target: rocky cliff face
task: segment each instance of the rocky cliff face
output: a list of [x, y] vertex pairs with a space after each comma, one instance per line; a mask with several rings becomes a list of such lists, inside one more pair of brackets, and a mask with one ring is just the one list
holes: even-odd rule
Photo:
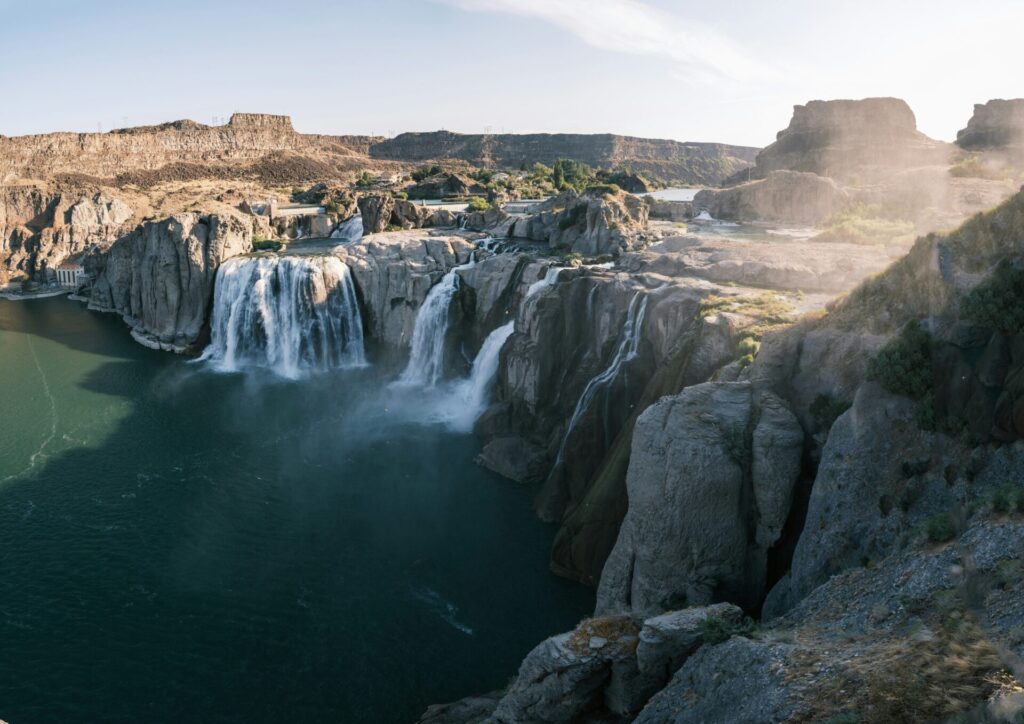
[[958, 132], [956, 144], [965, 150], [1011, 150], [1024, 154], [1024, 99], [1015, 99], [1009, 100], [995, 99], [983, 104], [975, 104], [974, 112], [966, 127]]
[[[331, 175], [330, 171], [349, 170], [366, 165], [359, 148], [367, 146], [367, 139], [295, 133], [289, 117], [258, 114], [235, 114], [225, 126], [209, 126], [187, 121], [101, 133], [57, 133], [17, 137], [0, 137], [0, 180], [12, 176], [36, 178], [65, 174], [110, 178], [121, 176], [134, 182], [153, 182], [175, 178], [228, 177], [260, 172], [254, 163], [266, 160], [269, 166], [264, 171], [281, 176], [280, 182], [287, 182], [289, 174], [298, 181], [310, 175], [302, 165], [312, 163], [321, 177]], [[153, 173], [161, 169], [171, 169], [162, 175]]]
[[847, 182], [866, 182], [904, 169], [937, 164], [948, 165], [951, 146], [934, 140], [917, 131], [915, 115], [903, 100], [892, 98], [870, 98], [862, 100], [812, 101], [805, 105], [796, 106], [789, 126], [778, 134], [777, 140], [758, 154], [755, 173], [763, 177], [773, 171], [786, 170], [809, 172]]
[[757, 152], [755, 148], [708, 143], [682, 143], [668, 140], [644, 139], [606, 134], [584, 135], [580, 134], [470, 135], [441, 131], [432, 133], [404, 133], [394, 138], [373, 144], [370, 148], [371, 158], [422, 162], [456, 159], [480, 166], [514, 168], [539, 162], [550, 165], [560, 158], [570, 158], [601, 168], [627, 166], [636, 171], [655, 178], [686, 183], [713, 185], [750, 164]]
[[44, 183], [0, 186], [0, 283], [15, 278], [46, 280], [47, 275], [69, 257], [84, 251], [92, 245], [106, 246], [129, 229], [133, 216], [132, 209], [122, 200], [104, 193], [62, 190]]
[[132, 329], [133, 337], [141, 343], [160, 349], [184, 351], [199, 341], [207, 321], [217, 268], [226, 259], [252, 250], [252, 224], [238, 215], [187, 213], [156, 221], [146, 222], [134, 231], [118, 239], [98, 261], [97, 277], [92, 285], [89, 309], [118, 313]]
[[631, 611], [653, 613], [725, 600], [756, 608], [764, 594], [768, 550], [778, 541], [790, 511], [794, 489], [800, 474], [805, 435], [797, 420], [778, 397], [768, 392], [754, 393], [748, 382], [702, 384], [690, 387], [677, 396], [663, 398], [639, 416], [633, 434], [633, 448], [627, 478], [629, 508], [615, 546], [603, 570], [596, 609], [599, 614]]
[[[752, 367], [722, 366], [716, 382], [679, 388], [645, 409], [631, 430], [632, 452], [626, 464], [628, 511], [601, 576], [597, 612], [607, 615], [538, 647], [525, 661], [515, 682], [484, 711], [489, 721], [571, 721], [586, 711], [650, 722], [818, 721], [841, 715], [871, 722], [941, 720], [968, 712], [983, 721], [1001, 721], [1022, 709], [1019, 692], [1024, 639], [1011, 632], [1024, 621], [1018, 560], [1024, 553], [1024, 440], [1021, 427], [1024, 314], [1024, 197], [1023, 193], [947, 235], [922, 237], [906, 257], [832, 306], [828, 313], [767, 336]], [[724, 600], [739, 602], [754, 614], [764, 598], [761, 630], [736, 619], [701, 628], [720, 632], [687, 656], [655, 694], [632, 668], [633, 637], [645, 641], [638, 622], [669, 609]], [[529, 384], [520, 395], [543, 418], [545, 397]], [[590, 274], [553, 285], [544, 296], [564, 294]], [[512, 338], [505, 375], [522, 367]], [[535, 325], [543, 319], [528, 300], [523, 309]], [[665, 616], [699, 616], [702, 609], [685, 609]], [[567, 297], [559, 307], [587, 308]], [[586, 363], [570, 359], [570, 371]]]

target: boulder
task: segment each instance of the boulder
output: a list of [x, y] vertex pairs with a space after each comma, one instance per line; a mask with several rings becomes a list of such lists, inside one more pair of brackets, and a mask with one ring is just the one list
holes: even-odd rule
[[735, 637], [719, 645], [701, 647], [679, 670], [665, 688], [651, 699], [635, 720], [639, 724], [765, 724], [788, 721], [800, 702], [799, 689], [788, 684], [786, 672], [791, 654], [797, 648], [791, 644], [758, 642], [742, 637]]
[[485, 445], [476, 460], [478, 464], [516, 482], [525, 483], [536, 483], [543, 479], [547, 468], [547, 457], [543, 449], [518, 436], [505, 436], [492, 439]]
[[765, 587], [767, 551], [778, 539], [789, 512], [794, 487], [799, 476], [803, 442], [802, 428], [780, 399], [768, 392], [755, 392], [748, 382], [699, 384], [651, 405], [637, 420], [626, 483], [630, 505], [616, 543], [601, 575], [596, 611], [601, 614], [630, 611], [641, 613], [726, 600], [752, 608], [760, 602]]
[[399, 199], [395, 199], [394, 206], [391, 216], [390, 223], [403, 229], [420, 228], [428, 225], [427, 222], [432, 216], [432, 212], [428, 207], [415, 204], [407, 200]]
[[395, 209], [395, 200], [392, 196], [375, 194], [362, 196], [358, 199], [358, 207], [363, 220], [364, 234], [370, 234], [380, 233], [386, 230], [390, 222]]
[[536, 647], [522, 662], [518, 674], [487, 721], [503, 724], [523, 724], [537, 722], [575, 722], [585, 715], [592, 717], [630, 718], [636, 715], [652, 695], [664, 686], [673, 674], [703, 643], [702, 624], [711, 618], [737, 622], [744, 616], [736, 606], [720, 605], [671, 612], [642, 621], [628, 616], [618, 616], [587, 619], [571, 632], [551, 637]]

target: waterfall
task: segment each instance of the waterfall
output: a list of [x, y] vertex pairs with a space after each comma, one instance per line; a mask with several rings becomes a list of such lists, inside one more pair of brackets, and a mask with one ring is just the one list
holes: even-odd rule
[[397, 381], [402, 385], [433, 386], [442, 378], [445, 343], [449, 318], [449, 306], [459, 286], [459, 271], [473, 266], [475, 259], [471, 256], [468, 263], [455, 267], [445, 274], [439, 282], [431, 288], [417, 314], [411, 342], [409, 362]]
[[491, 385], [497, 372], [500, 352], [506, 342], [513, 332], [514, 326], [514, 321], [510, 321], [504, 325], [492, 331], [485, 340], [473, 363], [471, 374], [468, 380], [464, 381], [464, 392], [463, 397], [467, 410], [475, 421], [486, 405]]
[[561, 267], [550, 266], [547, 269], [543, 278], [531, 284], [526, 293], [525, 298], [529, 298], [547, 287], [552, 286], [556, 283]]
[[247, 366], [265, 367], [282, 377], [297, 378], [304, 370], [359, 366], [366, 364], [363, 342], [363, 331], [356, 295], [349, 268], [334, 256], [309, 257], [263, 255], [229, 259], [217, 270], [210, 344], [201, 359], [211, 361], [221, 370], [234, 371]]
[[364, 230], [361, 215], [355, 215], [339, 225], [331, 234], [330, 238], [334, 239], [338, 239], [344, 242], [349, 242], [358, 241], [363, 235]]
[[582, 415], [590, 405], [594, 397], [599, 390], [614, 381], [622, 367], [637, 356], [642, 327], [647, 304], [647, 296], [637, 292], [631, 299], [621, 336], [619, 346], [614, 357], [608, 367], [589, 381], [578, 401], [562, 440], [555, 462], [556, 469], [562, 464], [565, 450], [569, 437]]

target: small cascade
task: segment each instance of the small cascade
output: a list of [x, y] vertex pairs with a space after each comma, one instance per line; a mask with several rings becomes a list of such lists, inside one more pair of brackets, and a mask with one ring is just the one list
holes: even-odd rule
[[472, 266], [475, 262], [472, 255], [468, 263], [455, 267], [445, 274], [439, 282], [431, 288], [417, 315], [411, 342], [409, 362], [397, 381], [402, 385], [433, 386], [443, 377], [444, 350], [449, 318], [449, 306], [460, 284], [458, 272]]
[[468, 412], [472, 414], [473, 421], [482, 412], [488, 400], [488, 395], [498, 368], [500, 350], [514, 331], [514, 322], [510, 321], [491, 332], [485, 340], [473, 363], [470, 378], [463, 383], [465, 392], [463, 398]]
[[623, 366], [637, 356], [640, 339], [647, 303], [647, 296], [637, 292], [631, 300], [616, 354], [607, 368], [589, 381], [579, 399], [562, 440], [555, 462], [555, 468], [560, 467], [563, 462], [566, 445], [571, 434], [583, 413], [587, 410], [598, 391], [615, 380]]
[[332, 233], [330, 238], [339, 240], [345, 243], [356, 241], [362, 238], [364, 231], [361, 215], [355, 215], [338, 226]]
[[309, 257], [262, 255], [258, 257], [241, 257], [228, 260], [217, 271], [211, 328], [211, 342], [201, 359], [210, 361], [221, 370], [232, 371], [251, 366], [267, 368], [280, 376], [295, 379], [307, 370], [362, 366], [366, 364], [362, 324], [350, 268], [334, 256]]
[[531, 284], [526, 293], [525, 298], [529, 298], [541, 291], [544, 288], [552, 286], [556, 283], [561, 267], [550, 266], [547, 269], [543, 278]]

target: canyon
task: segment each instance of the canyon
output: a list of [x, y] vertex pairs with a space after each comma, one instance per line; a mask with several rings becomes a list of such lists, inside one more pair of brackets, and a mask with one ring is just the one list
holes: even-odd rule
[[[910, 107], [896, 99], [808, 102], [766, 150], [600, 137], [403, 134], [391, 140], [295, 134], [286, 118], [239, 114], [223, 129], [185, 123], [104, 134], [0, 139], [0, 175], [5, 175], [0, 233], [6, 273], [33, 276], [81, 253], [87, 279], [77, 291], [93, 310], [121, 315], [136, 341], [152, 348], [197, 355], [225, 370], [261, 369], [299, 383], [322, 370], [372, 365], [417, 394], [437, 394], [440, 421], [476, 433], [481, 466], [535, 489], [534, 512], [556, 526], [550, 569], [597, 589], [594, 616], [531, 650], [508, 688], [428, 709], [423, 722], [645, 721], [662, 722], [825, 720], [852, 712], [864, 721], [898, 721], [897, 699], [936, 718], [1019, 705], [1023, 577], [1016, 562], [1024, 551], [1024, 285], [1024, 167], [1019, 160], [1020, 102], [980, 104], [955, 145], [921, 135]], [[686, 224], [651, 217], [652, 202], [608, 183], [567, 189], [522, 213], [509, 213], [497, 199], [483, 209], [425, 211], [392, 190], [343, 183], [315, 163], [354, 173], [371, 161], [387, 174], [426, 161], [453, 160], [500, 170], [564, 156], [586, 163], [632, 169], [710, 186], [694, 196]], [[256, 214], [252, 205], [282, 179], [317, 182], [317, 234]], [[922, 661], [915, 684], [924, 691], [957, 687], [957, 697], [917, 702], [898, 682], [910, 660]], [[951, 651], [967, 651], [971, 675], [959, 680], [940, 662]], [[714, 173], [684, 177], [686, 163], [712, 158]], [[345, 230], [357, 217], [365, 236]], [[216, 180], [217, 196], [200, 199]]]

